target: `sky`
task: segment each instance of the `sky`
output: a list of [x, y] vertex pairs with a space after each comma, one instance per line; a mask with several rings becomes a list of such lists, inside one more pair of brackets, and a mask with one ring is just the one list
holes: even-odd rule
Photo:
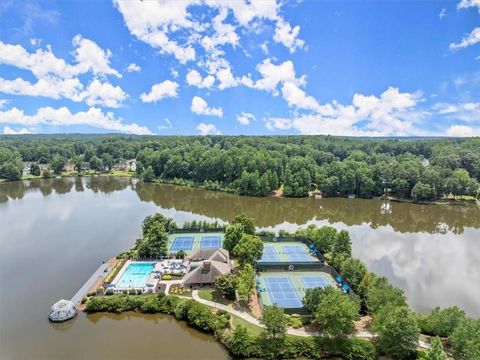
[[0, 4], [0, 134], [44, 133], [118, 133], [169, 135], [217, 134], [240, 135], [326, 134], [352, 136], [480, 136], [480, 0], [438, 1], [392, 1], [199, 0], [25, 1], [3, 0]]

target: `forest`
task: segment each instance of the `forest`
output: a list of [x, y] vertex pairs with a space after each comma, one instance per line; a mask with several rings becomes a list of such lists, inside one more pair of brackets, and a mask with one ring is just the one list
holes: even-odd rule
[[[471, 197], [478, 198], [480, 174], [480, 138], [461, 139], [451, 138], [355, 138], [324, 136], [174, 136], [88, 135], [73, 134], [69, 135], [32, 135], [0, 136], [0, 178], [8, 180], [22, 179], [23, 162], [33, 162], [32, 168], [40, 175], [37, 164], [49, 164], [51, 171], [50, 175], [60, 175], [66, 164], [72, 164], [81, 176], [81, 163], [88, 162], [93, 170], [103, 171], [123, 160], [136, 159], [136, 175], [147, 182], [155, 181], [189, 185], [253, 196], [265, 196], [275, 190], [287, 197], [305, 197], [312, 193], [320, 193], [324, 196], [355, 196], [365, 198], [387, 195], [401, 199], [412, 199], [416, 201], [432, 201], [448, 197]], [[42, 173], [45, 178], [50, 173]]]

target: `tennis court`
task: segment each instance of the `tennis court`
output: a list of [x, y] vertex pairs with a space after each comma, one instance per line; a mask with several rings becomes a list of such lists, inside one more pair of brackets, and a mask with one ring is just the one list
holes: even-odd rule
[[265, 279], [266, 283], [266, 288], [269, 296], [272, 303], [285, 308], [297, 308], [302, 307], [302, 302], [299, 297], [297, 292], [292, 283], [289, 277], [271, 277]]
[[307, 290], [311, 288], [332, 286], [336, 288], [336, 282], [330, 274], [320, 271], [276, 271], [272, 272], [262, 272], [258, 274], [256, 279], [259, 296], [261, 301], [264, 306], [269, 306], [275, 304], [286, 309], [299, 309], [303, 307], [303, 299]]
[[290, 262], [307, 262], [312, 261], [312, 257], [309, 254], [306, 248], [298, 245], [283, 245], [282, 248], [287, 257]]
[[318, 258], [312, 254], [308, 246], [301, 242], [293, 242], [264, 242], [264, 248], [263, 253], [261, 259], [257, 262], [262, 263], [278, 263], [313, 262], [319, 262]]
[[173, 241], [170, 247], [170, 252], [187, 251], [191, 251], [193, 246], [194, 238], [195, 237], [189, 236], [176, 236]]
[[221, 237], [219, 236], [202, 236], [200, 246], [200, 248], [220, 248], [221, 246]]
[[195, 250], [202, 248], [222, 248], [224, 233], [222, 232], [190, 232], [188, 233], [172, 233], [168, 235], [168, 245], [169, 253], [175, 253], [181, 250], [188, 254]]
[[260, 258], [259, 262], [280, 262], [280, 258], [274, 246], [270, 245], [264, 245], [264, 247], [261, 259]]
[[321, 276], [304, 276], [300, 278], [303, 284], [306, 289], [321, 287], [322, 288], [326, 287], [331, 284], [329, 282], [325, 277]]

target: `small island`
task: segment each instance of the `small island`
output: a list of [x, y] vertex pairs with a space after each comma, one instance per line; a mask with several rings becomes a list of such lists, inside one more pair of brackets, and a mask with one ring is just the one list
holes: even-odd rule
[[369, 272], [361, 261], [352, 257], [350, 236], [346, 230], [338, 231], [330, 226], [318, 227], [311, 225], [292, 234], [284, 232], [277, 234], [257, 231], [252, 220], [242, 215], [237, 216], [229, 225], [194, 221], [179, 228], [172, 220], [158, 213], [145, 218], [142, 227], [142, 237], [136, 240], [134, 247], [103, 264], [72, 299], [78, 309], [89, 313], [104, 312], [119, 313], [128, 311], [168, 314], [198, 330], [214, 335], [235, 357], [276, 359], [302, 357], [312, 358], [375, 359], [385, 355], [398, 359], [447, 359], [447, 355], [462, 359], [473, 359], [478, 349], [477, 335], [480, 330], [480, 320], [471, 319], [458, 307], [443, 309], [436, 308], [426, 315], [417, 314], [410, 310], [403, 292], [389, 283], [387, 279]]

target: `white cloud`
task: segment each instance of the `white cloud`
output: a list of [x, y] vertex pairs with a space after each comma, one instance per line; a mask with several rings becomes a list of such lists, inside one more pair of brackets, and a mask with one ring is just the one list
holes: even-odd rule
[[243, 125], [249, 125], [251, 121], [255, 121], [256, 119], [254, 115], [250, 113], [246, 112], [244, 112], [240, 114], [237, 114], [236, 118], [239, 123]]
[[130, 63], [126, 69], [127, 72], [139, 72], [141, 71], [141, 67], [138, 65], [134, 63]]
[[211, 75], [207, 75], [203, 80], [199, 72], [195, 70], [192, 70], [187, 73], [186, 78], [187, 83], [192, 86], [195, 86], [199, 88], [208, 88], [212, 87], [215, 81], [215, 77]]
[[311, 96], [307, 96], [305, 92], [292, 82], [285, 82], [282, 87], [282, 96], [287, 102], [289, 106], [294, 106], [301, 109], [305, 109], [314, 111], [318, 111], [320, 108], [320, 106], [316, 99]]
[[42, 40], [43, 39], [34, 38], [32, 38], [29, 40], [31, 45], [34, 46], [39, 46], [41, 44]]
[[480, 27], [476, 27], [472, 32], [463, 38], [460, 42], [461, 43], [452, 43], [448, 46], [450, 50], [455, 50], [462, 49], [480, 42]]
[[25, 134], [29, 134], [33, 133], [28, 129], [26, 128], [22, 128], [18, 130], [13, 129], [8, 126], [5, 126], [3, 130], [3, 134], [8, 135], [14, 135]]
[[200, 123], [196, 128], [200, 135], [204, 136], [209, 135], [221, 135], [222, 133], [218, 130], [214, 124], [212, 124]]
[[4, 99], [0, 99], [0, 110], [4, 108], [7, 103], [8, 105], [8, 100]]
[[266, 127], [271, 130], [276, 129], [294, 129], [303, 134], [321, 134], [344, 135], [373, 136], [406, 135], [420, 135], [424, 133], [416, 125], [427, 115], [414, 107], [421, 99], [421, 93], [402, 93], [396, 88], [390, 87], [378, 97], [355, 94], [351, 105], [340, 104], [335, 101], [319, 106], [316, 113], [297, 116], [293, 118], [269, 118], [266, 122]]
[[82, 97], [88, 106], [98, 105], [106, 107], [116, 108], [120, 107], [122, 103], [128, 96], [119, 86], [114, 86], [107, 82], [101, 82], [97, 79], [94, 79], [89, 85], [84, 93], [82, 93]]
[[74, 57], [78, 63], [77, 67], [81, 69], [82, 74], [90, 70], [93, 74], [114, 75], [118, 77], [122, 75], [116, 70], [110, 67], [110, 62], [111, 52], [109, 49], [105, 50], [101, 49], [96, 43], [88, 39], [83, 38], [81, 35], [76, 35], [72, 41], [76, 48], [74, 52]]
[[178, 78], [179, 74], [179, 73], [176, 69], [172, 68], [171, 67], [171, 72], [170, 70], [172, 77], [177, 78]]
[[477, 7], [480, 13], [480, 0], [463, 0], [459, 2], [457, 6], [458, 9], [462, 9], [472, 7]]
[[264, 53], [264, 54], [269, 55], [268, 43], [267, 42], [263, 42], [260, 46], [260, 47]]
[[476, 122], [480, 125], [480, 103], [469, 102], [467, 103], [437, 103], [432, 106], [432, 109], [436, 111], [437, 114], [445, 116], [451, 119], [459, 120], [467, 122]]
[[201, 97], [195, 96], [192, 99], [191, 107], [191, 111], [198, 115], [205, 115], [221, 117], [223, 116], [223, 112], [222, 108], [218, 107], [209, 107], [207, 102], [203, 99]]
[[84, 125], [111, 131], [115, 131], [136, 134], [151, 134], [151, 131], [146, 127], [134, 123], [130, 124], [124, 124], [121, 119], [116, 119], [112, 112], [103, 113], [101, 109], [93, 107], [83, 112], [71, 113], [67, 107], [56, 108], [46, 107], [39, 108], [35, 114], [31, 115], [26, 115], [23, 110], [20, 110], [15, 107], [5, 111], [0, 111], [0, 123], [13, 124], [27, 126], [45, 125], [54, 126], [73, 126]]
[[273, 64], [270, 58], [268, 58], [258, 65], [257, 66], [257, 71], [263, 76], [255, 82], [253, 86], [254, 88], [271, 92], [275, 95], [279, 94], [278, 93], [277, 87], [279, 83], [290, 82], [296, 85], [303, 85], [305, 81], [304, 77], [297, 79], [293, 63], [292, 61], [286, 61], [278, 65]]
[[290, 24], [281, 18], [277, 22], [274, 36], [274, 40], [282, 44], [289, 49], [290, 53], [294, 53], [298, 49], [303, 48], [305, 44], [304, 40], [298, 39], [299, 31], [300, 33], [300, 28], [298, 25], [292, 28]]
[[171, 121], [167, 118], [164, 119], [164, 123], [163, 125], [159, 125], [156, 127], [160, 130], [171, 129], [173, 127]]
[[178, 95], [177, 90], [179, 86], [176, 82], [170, 80], [166, 80], [162, 82], [153, 85], [149, 93], [142, 93], [140, 97], [142, 101], [146, 103], [153, 102], [166, 98], [175, 97]]
[[446, 15], [446, 9], [444, 8], [442, 8], [439, 14], [439, 18], [441, 19], [445, 17]]
[[480, 136], [480, 128], [474, 128], [469, 126], [461, 125], [452, 125], [447, 129], [446, 134], [446, 135], [454, 137], [467, 137]]

